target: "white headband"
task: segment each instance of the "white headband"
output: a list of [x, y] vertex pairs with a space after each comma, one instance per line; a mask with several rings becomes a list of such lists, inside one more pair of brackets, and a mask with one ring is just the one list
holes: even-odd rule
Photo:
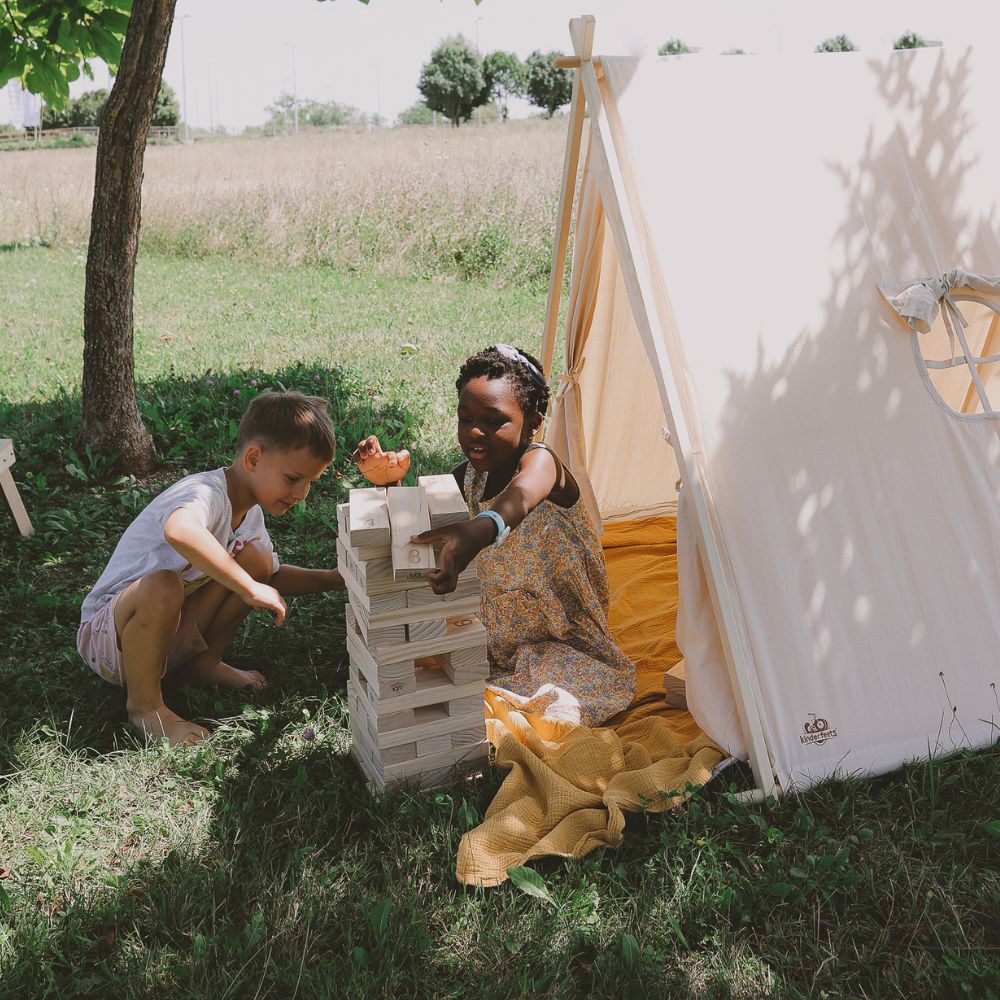
[[540, 386], [545, 387], [546, 383], [545, 379], [542, 373], [535, 364], [530, 361], [525, 355], [510, 345], [502, 343], [497, 343], [495, 348], [500, 354], [527, 367], [534, 378]]

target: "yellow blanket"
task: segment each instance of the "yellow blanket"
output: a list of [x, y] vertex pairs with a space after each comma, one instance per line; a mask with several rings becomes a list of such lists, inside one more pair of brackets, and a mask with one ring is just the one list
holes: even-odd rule
[[545, 721], [520, 711], [493, 692], [487, 692], [487, 732], [499, 765], [511, 769], [486, 813], [483, 823], [463, 837], [458, 851], [457, 876], [462, 883], [489, 886], [505, 881], [507, 868], [544, 856], [580, 857], [599, 845], [618, 846], [622, 839], [625, 811], [662, 810], [674, 803], [687, 784], [702, 785], [723, 754], [701, 731], [688, 712], [669, 708], [663, 697], [663, 673], [681, 659], [674, 638], [677, 600], [676, 519], [664, 517], [607, 526], [603, 541], [611, 588], [610, 626], [615, 639], [637, 667], [637, 695], [630, 708], [598, 729]]

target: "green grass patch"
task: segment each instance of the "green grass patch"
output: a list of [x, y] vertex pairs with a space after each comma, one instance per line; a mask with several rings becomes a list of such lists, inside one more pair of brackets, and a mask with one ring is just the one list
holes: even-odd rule
[[454, 370], [467, 353], [501, 336], [534, 350], [545, 295], [476, 278], [456, 283], [347, 276], [316, 268], [276, 269], [216, 258], [176, 259], [144, 255], [136, 289], [138, 400], [164, 466], [148, 480], [117, 476], [108, 461], [77, 447], [83, 262], [72, 252], [34, 247], [1, 254], [0, 432], [16, 439], [15, 474], [38, 533], [23, 541], [0, 514], [0, 997], [469, 997], [883, 998], [996, 997], [1000, 971], [1000, 754], [963, 753], [868, 782], [831, 782], [760, 808], [740, 805], [727, 778], [670, 814], [629, 816], [623, 848], [574, 861], [544, 860], [497, 890], [465, 890], [452, 878], [458, 841], [482, 818], [503, 776], [496, 772], [434, 792], [370, 798], [349, 759], [342, 596], [320, 595], [293, 600], [285, 629], [252, 615], [234, 642], [232, 662], [264, 669], [272, 685], [263, 693], [174, 690], [170, 706], [215, 728], [211, 741], [189, 750], [138, 746], [126, 728], [122, 694], [79, 663], [74, 644], [80, 604], [127, 523], [163, 486], [186, 472], [227, 462], [236, 420], [251, 395], [273, 385], [329, 397], [338, 429], [338, 459], [299, 508], [269, 523], [282, 558], [312, 566], [335, 561], [335, 505], [357, 481], [347, 453], [358, 436], [377, 428], [389, 444], [417, 443], [419, 468], [442, 469], [454, 455], [451, 426]]

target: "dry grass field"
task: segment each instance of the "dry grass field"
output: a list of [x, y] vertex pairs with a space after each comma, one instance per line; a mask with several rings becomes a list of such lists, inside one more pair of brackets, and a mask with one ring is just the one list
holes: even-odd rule
[[[333, 266], [342, 269], [414, 276], [455, 272], [466, 278], [497, 274], [515, 279], [543, 279], [548, 272], [566, 124], [558, 119], [459, 129], [423, 127], [373, 131], [334, 130], [288, 137], [150, 146], [146, 153], [143, 198], [143, 244], [146, 249], [191, 257], [219, 253], [272, 263]], [[40, 243], [47, 245], [76, 244], [86, 241], [91, 203], [95, 148], [11, 152], [0, 155], [0, 245]]]

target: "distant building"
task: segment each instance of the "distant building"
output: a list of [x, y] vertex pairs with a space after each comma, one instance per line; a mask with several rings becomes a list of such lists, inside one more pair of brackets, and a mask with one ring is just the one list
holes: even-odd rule
[[24, 90], [17, 81], [11, 80], [4, 86], [0, 88], [0, 124], [12, 125], [16, 129], [36, 128], [40, 123], [41, 109], [41, 98]]

